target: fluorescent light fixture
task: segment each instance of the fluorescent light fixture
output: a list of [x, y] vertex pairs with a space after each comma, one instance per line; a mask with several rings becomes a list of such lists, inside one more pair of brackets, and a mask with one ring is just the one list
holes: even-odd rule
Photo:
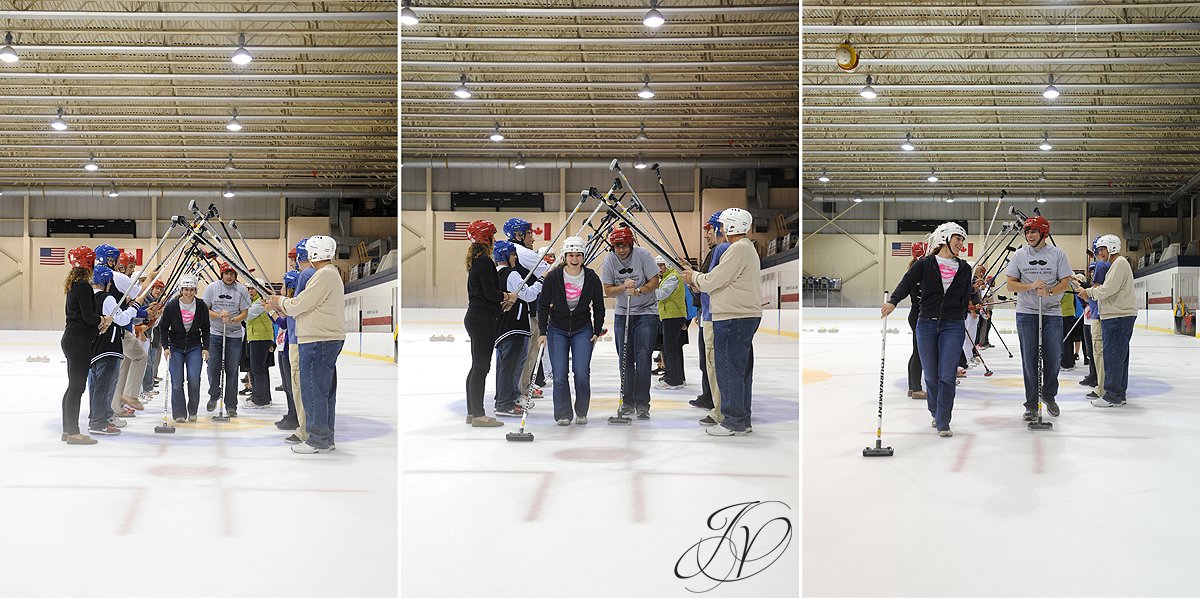
[[501, 132], [499, 123], [497, 122], [494, 129], [490, 136], [490, 139], [495, 142], [504, 141], [505, 137]]
[[915, 146], [912, 144], [911, 137], [911, 133], [906, 133], [905, 140], [901, 143], [900, 147], [905, 151], [911, 151], [915, 150]]
[[648, 74], [644, 76], [644, 85], [638, 93], [638, 96], [644, 99], [649, 99], [655, 97], [655, 93], [649, 85], [650, 79]]
[[665, 19], [659, 10], [657, 10], [657, 0], [651, 0], [651, 9], [646, 14], [643, 20], [643, 24], [648, 27], [655, 28], [661, 27], [665, 23]]
[[522, 169], [526, 168], [526, 165], [521, 154], [518, 152], [516, 161], [513, 167], [517, 169]]
[[467, 79], [466, 74], [460, 74], [460, 84], [453, 92], [455, 96], [462, 99], [466, 99], [472, 97], [472, 93], [466, 85]]
[[1060, 96], [1060, 92], [1054, 85], [1054, 75], [1050, 74], [1048, 78], [1048, 84], [1042, 94], [1046, 99], [1050, 99], [1052, 100]]
[[54, 130], [63, 131], [68, 129], [68, 125], [63, 118], [64, 114], [64, 109], [60, 107], [57, 110], [57, 116], [50, 121], [50, 125]]
[[872, 87], [873, 80], [871, 75], [866, 75], [866, 84], [859, 92], [860, 96], [867, 99], [875, 99], [877, 96], [876, 90]]
[[419, 24], [419, 18], [415, 12], [411, 7], [411, 2], [408, 0], [403, 1], [403, 7], [400, 13], [400, 20], [402, 24], [411, 26]]
[[238, 119], [238, 111], [235, 107], [232, 111], [232, 117], [230, 121], [226, 124], [226, 128], [231, 131], [238, 131], [242, 130], [243, 126]]
[[938, 176], [936, 175], [935, 171], [931, 169], [931, 171], [927, 178], [927, 181], [931, 183], [935, 183], [939, 181], [940, 180]]
[[234, 198], [235, 194], [231, 187], [227, 182], [221, 195], [225, 198]]
[[100, 165], [95, 161], [94, 154], [90, 154], [88, 160], [83, 164], [83, 168], [89, 172], [94, 172], [98, 170]]
[[818, 181], [822, 183], [826, 183], [830, 182], [831, 178], [827, 175], [826, 171], [823, 170], [821, 174], [818, 178]]
[[238, 41], [239, 47], [234, 52], [231, 57], [231, 61], [236, 65], [243, 66], [248, 64], [254, 59], [245, 47], [245, 35], [240, 33]]
[[1039, 146], [1040, 149], [1044, 151], [1050, 151], [1053, 147], [1048, 140], [1048, 133], [1043, 133], [1043, 142]]
[[12, 63], [19, 61], [19, 56], [12, 46], [13, 42], [13, 36], [11, 32], [7, 32], [5, 38], [5, 46], [0, 51], [0, 59], [5, 62]]

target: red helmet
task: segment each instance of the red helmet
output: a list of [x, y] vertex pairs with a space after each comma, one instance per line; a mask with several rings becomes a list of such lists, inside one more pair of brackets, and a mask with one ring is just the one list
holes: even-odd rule
[[295, 260], [297, 256], [297, 252], [295, 248], [294, 247], [289, 250], [287, 254], [287, 258], [291, 260]]
[[68, 251], [68, 259], [72, 267], [85, 268], [89, 270], [93, 270], [95, 259], [95, 254], [93, 248], [86, 246], [79, 246]]
[[152, 289], [164, 289], [166, 285], [165, 284], [162, 280], [155, 280], [153, 284], [151, 286]]
[[609, 234], [608, 240], [611, 245], [615, 246], [622, 243], [632, 244], [634, 241], [634, 235], [630, 228], [619, 227], [613, 229]]
[[136, 259], [134, 255], [124, 251], [125, 250], [121, 250], [118, 258], [117, 263], [119, 267], [123, 267], [137, 264], [136, 263]]
[[914, 242], [911, 247], [911, 254], [912, 258], [917, 259], [923, 257], [927, 254], [928, 248], [927, 243], [923, 242]]
[[219, 267], [219, 271], [222, 276], [227, 271], [236, 273], [236, 271], [228, 262], [220, 262]]
[[494, 224], [485, 220], [477, 220], [468, 225], [467, 230], [467, 236], [473, 242], [487, 244], [491, 243], [497, 230]]
[[1025, 219], [1022, 231], [1030, 229], [1038, 230], [1042, 235], [1042, 237], [1046, 237], [1050, 235], [1050, 224], [1047, 219], [1039, 215]]

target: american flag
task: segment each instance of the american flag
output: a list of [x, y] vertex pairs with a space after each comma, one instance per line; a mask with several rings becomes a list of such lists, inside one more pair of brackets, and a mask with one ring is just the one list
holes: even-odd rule
[[443, 240], [452, 241], [463, 241], [468, 240], [467, 229], [470, 223], [468, 222], [456, 222], [446, 221], [443, 226]]
[[41, 265], [60, 266], [65, 264], [65, 259], [66, 249], [61, 247], [53, 248], [40, 248], [39, 253], [40, 256], [39, 263]]
[[912, 242], [893, 242], [891, 245], [891, 256], [896, 257], [911, 257]]

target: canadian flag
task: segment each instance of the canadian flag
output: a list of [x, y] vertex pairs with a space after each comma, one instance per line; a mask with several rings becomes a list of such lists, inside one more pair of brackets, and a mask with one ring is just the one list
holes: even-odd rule
[[534, 225], [531, 231], [532, 233], [542, 240], [548, 241], [552, 239], [551, 232], [551, 223], [545, 222], [540, 226]]
[[965, 246], [965, 255], [969, 257], [973, 256], [973, 243], [966, 243]]

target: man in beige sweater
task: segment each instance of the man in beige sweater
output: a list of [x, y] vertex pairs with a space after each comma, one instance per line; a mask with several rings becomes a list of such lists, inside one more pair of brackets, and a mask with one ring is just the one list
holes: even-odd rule
[[1137, 313], [1133, 295], [1133, 279], [1132, 270], [1128, 260], [1121, 257], [1121, 240], [1114, 235], [1105, 235], [1096, 240], [1097, 258], [1111, 263], [1102, 284], [1079, 290], [1084, 299], [1094, 299], [1099, 303], [1103, 344], [1103, 360], [1105, 376], [1103, 391], [1100, 397], [1090, 401], [1093, 405], [1099, 407], [1113, 407], [1125, 404], [1128, 384], [1129, 348]]
[[309, 260], [316, 271], [308, 281], [304, 292], [293, 298], [270, 297], [269, 301], [271, 308], [293, 317], [296, 321], [300, 371], [301, 399], [306, 418], [307, 440], [292, 446], [293, 452], [303, 454], [326, 453], [335, 449], [334, 430], [337, 381], [336, 362], [345, 341], [344, 318], [344, 287], [340, 272], [331, 262], [336, 250], [336, 242], [328, 236], [312, 236], [306, 243]]
[[742, 435], [751, 432], [751, 416], [753, 363], [752, 340], [761, 320], [760, 260], [754, 245], [746, 236], [752, 223], [752, 217], [746, 210], [730, 208], [722, 211], [719, 220], [729, 246], [721, 256], [718, 265], [708, 273], [698, 274], [688, 268], [682, 275], [685, 282], [710, 295], [717, 379], [721, 399], [720, 408], [724, 418], [720, 424], [708, 427], [705, 432], [714, 436]]

